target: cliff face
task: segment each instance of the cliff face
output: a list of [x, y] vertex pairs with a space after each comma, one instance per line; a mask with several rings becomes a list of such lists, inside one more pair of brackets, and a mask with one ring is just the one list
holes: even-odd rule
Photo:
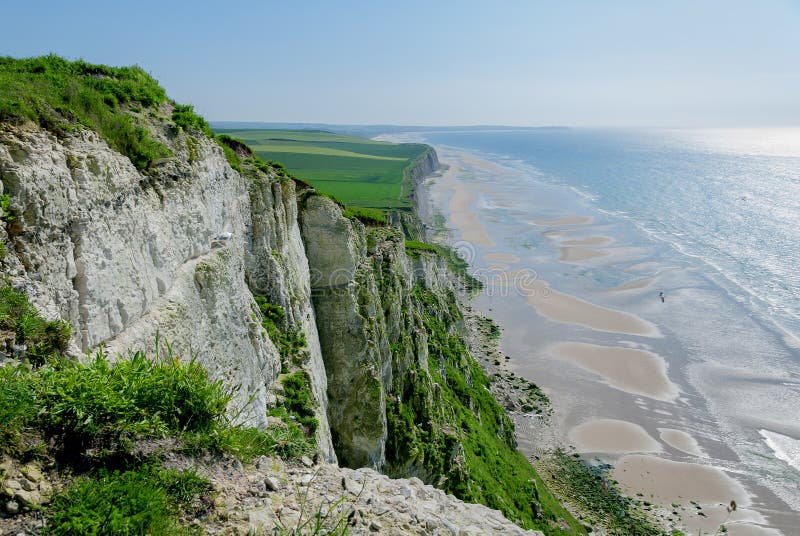
[[[262, 428], [270, 426], [269, 410], [280, 404], [286, 372], [304, 370], [315, 402], [317, 448], [325, 460], [355, 468], [368, 466], [396, 477], [414, 476], [467, 500], [481, 502], [533, 524], [531, 497], [537, 497], [533, 471], [514, 448], [513, 426], [488, 391], [489, 380], [467, 351], [463, 321], [445, 260], [434, 252], [407, 250], [403, 232], [394, 226], [368, 226], [345, 217], [342, 209], [331, 200], [263, 168], [234, 171], [219, 146], [198, 132], [191, 134], [155, 119], [149, 126], [150, 134], [174, 154], [141, 172], [93, 132], [81, 130], [56, 136], [38, 127], [0, 125], [0, 174], [5, 205], [0, 234], [3, 243], [2, 272], [14, 288], [22, 290], [48, 319], [63, 318], [72, 326], [71, 354], [79, 358], [102, 347], [111, 355], [168, 345], [185, 358], [194, 355], [213, 377], [237, 389], [230, 411], [239, 421]], [[407, 170], [412, 186], [439, 164], [431, 149]], [[506, 472], [515, 482], [505, 487]]]
[[273, 398], [268, 391], [281, 370], [281, 357], [261, 324], [261, 315], [252, 295], [264, 295], [286, 310], [286, 328], [303, 330], [307, 342], [306, 363], [318, 403], [318, 445], [327, 460], [335, 459], [327, 426], [325, 378], [311, 302], [308, 267], [299, 231], [294, 185], [291, 181], [247, 180], [229, 166], [218, 146], [205, 138], [180, 134], [169, 142], [175, 156], [146, 176], [138, 172], [127, 158], [110, 149], [95, 133], [85, 131], [60, 139], [41, 129], [8, 127], [0, 130], [0, 167], [4, 193], [10, 196], [13, 219], [6, 224], [4, 270], [16, 287], [23, 288], [45, 316], [64, 318], [73, 328], [72, 353], [80, 355], [104, 345], [110, 354], [153, 348], [158, 339], [186, 357], [194, 354], [213, 375], [238, 388], [234, 410], [241, 420], [260, 427], [267, 426], [267, 409]]
[[[7, 248], [2, 270], [48, 318], [64, 318], [73, 328], [72, 353], [78, 357], [102, 347], [111, 355], [169, 344], [179, 355], [195, 355], [214, 377], [239, 388], [232, 411], [248, 424], [267, 427], [267, 411], [275, 402], [274, 387], [282, 369], [281, 353], [264, 329], [253, 296], [262, 296], [285, 311], [281, 329], [303, 334], [302, 366], [308, 373], [317, 408], [317, 444], [325, 459], [334, 461], [337, 453], [346, 465], [384, 467], [387, 435], [386, 401], [395, 376], [415, 364], [425, 367], [428, 351], [419, 309], [411, 303], [411, 289], [418, 283], [435, 289], [448, 284], [437, 258], [407, 258], [402, 235], [393, 228], [369, 229], [344, 217], [340, 208], [323, 196], [307, 195], [300, 211], [294, 181], [246, 177], [230, 168], [219, 146], [206, 138], [181, 132], [174, 136], [152, 128], [175, 155], [144, 175], [91, 130], [58, 137], [38, 127], [7, 127], [0, 130], [0, 169], [3, 192], [9, 196], [11, 217], [0, 232]], [[427, 151], [406, 170], [413, 185], [439, 165], [435, 151]], [[337, 447], [334, 452], [329, 417], [334, 424]]]
[[319, 322], [321, 343], [328, 377], [329, 415], [336, 449], [343, 464], [353, 467], [371, 466], [379, 469], [384, 467], [387, 432], [386, 400], [396, 374], [401, 374], [414, 364], [427, 367], [426, 335], [421, 323], [419, 308], [412, 302], [411, 289], [418, 284], [438, 288], [446, 279], [440, 272], [437, 258], [418, 259], [415, 263], [406, 256], [402, 232], [392, 227], [367, 229], [361, 224], [347, 220], [332, 201], [319, 195], [306, 198], [301, 214], [302, 230], [307, 244], [314, 304]]

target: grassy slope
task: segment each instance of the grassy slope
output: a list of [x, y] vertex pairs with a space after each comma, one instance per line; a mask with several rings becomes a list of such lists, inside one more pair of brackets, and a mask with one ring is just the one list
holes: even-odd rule
[[387, 209], [410, 208], [405, 169], [428, 148], [420, 144], [395, 144], [321, 131], [267, 130], [221, 130], [222, 133], [244, 140], [261, 159], [279, 161], [294, 175], [315, 185], [325, 192], [333, 195], [348, 205]]
[[118, 68], [89, 64], [82, 61], [70, 62], [54, 55], [19, 60], [0, 56], [0, 122], [33, 121], [57, 134], [74, 130], [78, 124], [96, 131], [116, 150], [129, 157], [137, 168], [146, 169], [157, 159], [170, 156], [169, 148], [151, 138], [145, 127], [136, 119], [135, 114], [148, 109], [152, 112], [158, 106], [167, 102], [166, 94], [156, 81], [139, 67], [126, 67]]

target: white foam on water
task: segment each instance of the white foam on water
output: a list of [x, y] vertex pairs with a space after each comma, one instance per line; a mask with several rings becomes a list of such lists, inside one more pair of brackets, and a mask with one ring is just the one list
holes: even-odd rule
[[789, 437], [772, 431], [762, 429], [758, 431], [769, 447], [775, 453], [775, 457], [785, 462], [800, 473], [800, 440]]

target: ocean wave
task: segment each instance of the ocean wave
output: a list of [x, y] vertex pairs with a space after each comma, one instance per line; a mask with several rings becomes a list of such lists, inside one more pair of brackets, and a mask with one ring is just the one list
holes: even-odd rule
[[764, 429], [758, 431], [767, 445], [774, 453], [775, 457], [785, 462], [800, 473], [800, 440]]

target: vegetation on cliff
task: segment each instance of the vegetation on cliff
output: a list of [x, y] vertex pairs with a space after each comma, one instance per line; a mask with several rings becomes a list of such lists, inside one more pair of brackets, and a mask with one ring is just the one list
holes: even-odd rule
[[23, 355], [31, 362], [38, 365], [66, 351], [70, 338], [70, 326], [62, 320], [46, 321], [31, 304], [23, 293], [15, 290], [8, 284], [0, 287], [0, 353], [8, 355]]
[[[468, 351], [463, 338], [454, 327], [463, 320], [454, 294], [442, 296], [417, 285], [412, 295], [415, 305], [423, 311], [422, 320], [427, 337], [428, 361], [426, 369], [415, 365], [393, 381], [393, 391], [388, 395], [387, 412], [388, 424], [387, 455], [388, 473], [394, 476], [418, 474], [465, 501], [482, 503], [499, 510], [522, 526], [541, 530], [548, 534], [582, 534], [584, 530], [550, 493], [531, 465], [516, 448], [514, 425], [489, 391], [489, 378]], [[398, 346], [392, 352], [402, 354], [404, 349]]]
[[166, 94], [154, 79], [138, 66], [117, 68], [91, 64], [81, 61], [71, 62], [54, 55], [26, 59], [0, 58], [0, 122], [30, 120], [55, 133], [71, 132], [78, 124], [95, 131], [115, 149], [129, 157], [137, 168], [145, 169], [155, 160], [172, 154], [163, 144], [153, 139], [142, 121], [135, 118], [136, 113], [167, 102]]

